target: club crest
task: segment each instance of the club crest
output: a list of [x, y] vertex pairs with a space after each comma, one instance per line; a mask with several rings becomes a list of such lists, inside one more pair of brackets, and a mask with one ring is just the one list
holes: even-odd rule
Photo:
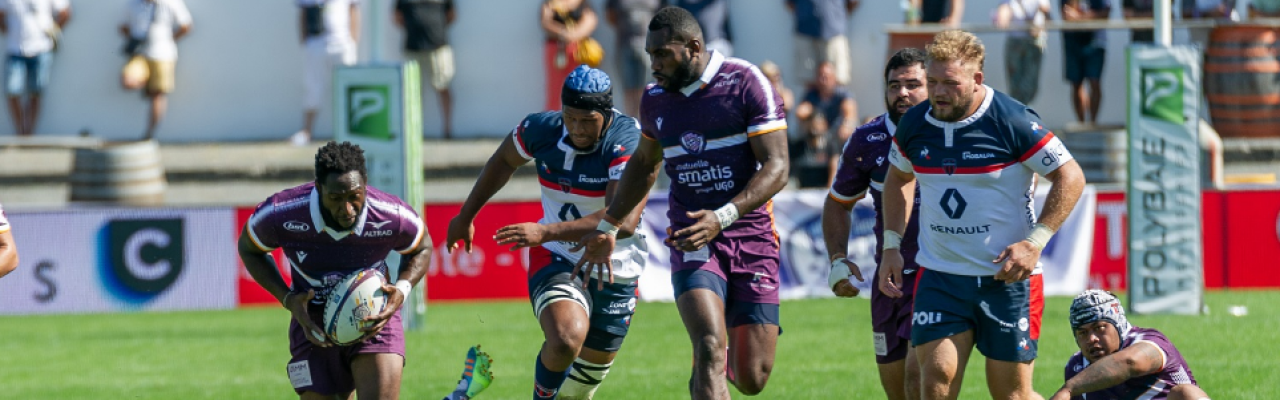
[[692, 131], [687, 131], [681, 137], [681, 145], [689, 154], [699, 154], [705, 149], [705, 138], [700, 133]]
[[956, 170], [957, 166], [956, 160], [951, 158], [946, 158], [948, 159], [944, 159], [942, 163], [944, 171], [947, 175], [953, 175]]
[[572, 182], [567, 178], [561, 177], [558, 181], [560, 188], [563, 192], [568, 193], [572, 190]]

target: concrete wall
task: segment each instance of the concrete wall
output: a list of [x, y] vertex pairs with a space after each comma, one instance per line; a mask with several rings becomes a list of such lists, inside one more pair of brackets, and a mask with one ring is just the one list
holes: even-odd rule
[[[195, 20], [193, 33], [179, 44], [176, 91], [171, 98], [171, 109], [159, 132], [161, 139], [170, 142], [282, 140], [301, 126], [301, 75], [302, 52], [297, 37], [297, 10], [292, 0], [186, 0]], [[543, 89], [541, 50], [542, 34], [536, 21], [540, 0], [467, 0], [458, 2], [459, 18], [451, 30], [458, 70], [454, 83], [456, 136], [467, 137], [502, 135], [526, 113], [540, 109]], [[118, 85], [122, 39], [116, 32], [127, 0], [72, 0], [74, 14], [57, 57], [39, 131], [48, 134], [70, 134], [86, 129], [109, 140], [139, 137], [145, 125], [147, 103], [136, 93], [123, 92]], [[851, 44], [854, 56], [854, 89], [863, 115], [884, 112], [879, 90], [887, 40], [882, 24], [901, 21], [902, 13], [894, 0], [864, 1], [852, 18]], [[780, 0], [730, 0], [737, 55], [753, 62], [774, 59], [791, 76], [792, 19]], [[1041, 90], [1033, 104], [1051, 126], [1061, 126], [1072, 118], [1062, 73], [1061, 42], [1057, 33], [1052, 33], [1041, 77]], [[1102, 122], [1123, 121], [1123, 49], [1128, 39], [1127, 31], [1110, 32]], [[400, 35], [388, 16], [392, 0], [364, 0], [366, 29], [362, 39], [361, 60], [370, 60], [375, 28], [383, 35], [383, 58], [399, 59]], [[988, 47], [987, 82], [998, 89], [1004, 87], [1002, 34], [981, 34]], [[968, 0], [965, 22], [985, 23], [998, 0]], [[428, 89], [424, 99], [426, 137], [437, 137], [440, 131], [436, 99]], [[595, 36], [610, 50], [614, 42], [612, 29], [603, 21]], [[328, 110], [321, 114], [317, 137], [330, 137]], [[0, 135], [13, 131], [7, 113], [0, 113]], [[601, 10], [604, 0], [589, 0]], [[604, 67], [613, 71], [611, 56]]]

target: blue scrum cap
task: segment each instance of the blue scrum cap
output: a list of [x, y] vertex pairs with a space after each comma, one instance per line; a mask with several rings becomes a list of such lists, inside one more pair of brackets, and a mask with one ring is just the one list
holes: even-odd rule
[[566, 79], [562, 88], [561, 99], [564, 106], [596, 111], [606, 114], [613, 108], [612, 89], [611, 81], [607, 73], [599, 69], [595, 69], [585, 65], [581, 65], [570, 73]]

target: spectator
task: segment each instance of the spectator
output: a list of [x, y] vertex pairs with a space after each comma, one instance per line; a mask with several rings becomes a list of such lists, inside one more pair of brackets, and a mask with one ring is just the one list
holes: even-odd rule
[[[1123, 4], [1124, 17], [1127, 19], [1152, 19], [1154, 14], [1154, 4], [1156, 0], [1123, 0]], [[1131, 32], [1131, 43], [1154, 43], [1154, 34], [1153, 29], [1133, 29]]]
[[[807, 150], [804, 162], [825, 166], [822, 170], [826, 173], [823, 180], [815, 182], [816, 186], [827, 186], [834, 172], [844, 144], [854, 131], [858, 123], [856, 102], [851, 94], [836, 81], [834, 66], [829, 62], [822, 62], [817, 68], [815, 83], [806, 93], [796, 109], [795, 115], [801, 126], [802, 134], [805, 138]], [[801, 182], [802, 186], [809, 186], [807, 180], [802, 177]]]
[[964, 0], [910, 0], [913, 8], [918, 11], [916, 15], [920, 22], [927, 23], [936, 23], [948, 25], [954, 27], [958, 26], [963, 18], [964, 4]]
[[639, 103], [646, 83], [650, 81], [650, 60], [645, 48], [648, 24], [661, 4], [661, 0], [606, 0], [606, 19], [616, 32], [616, 50], [614, 51], [619, 72], [613, 76], [622, 84], [626, 115], [639, 116]]
[[997, 8], [995, 14], [995, 25], [1002, 29], [1012, 28], [1017, 29], [1009, 33], [1005, 46], [1005, 64], [1009, 82], [1008, 87], [1010, 96], [1025, 104], [1030, 104], [1038, 90], [1039, 75], [1046, 42], [1043, 26], [1050, 11], [1050, 0], [1004, 0]]
[[126, 80], [126, 89], [142, 89], [151, 102], [147, 128], [144, 134], [144, 140], [152, 140], [158, 123], [165, 113], [167, 106], [167, 94], [173, 91], [175, 84], [175, 68], [177, 53], [176, 41], [189, 33], [192, 26], [192, 18], [183, 0], [131, 0], [119, 29], [128, 40], [140, 44], [126, 69], [131, 77]]
[[423, 76], [437, 93], [440, 105], [443, 125], [442, 137], [446, 139], [451, 139], [451, 93], [449, 88], [455, 72], [453, 54], [448, 38], [448, 27], [457, 18], [453, 0], [397, 0], [394, 9], [394, 22], [405, 30], [404, 48], [405, 58], [416, 61], [423, 72]]
[[[1072, 105], [1078, 122], [1083, 123], [1096, 124], [1101, 100], [1100, 80], [1106, 55], [1106, 30], [1065, 30], [1062, 34], [1063, 39], [1064, 73], [1071, 86]], [[1107, 19], [1111, 9], [1111, 0], [1062, 0], [1061, 10], [1064, 21], [1069, 22]], [[1088, 81], [1088, 92], [1083, 86]]]
[[334, 67], [354, 65], [357, 60], [357, 44], [359, 39], [360, 23], [359, 0], [296, 0], [300, 10], [300, 39], [306, 52], [303, 75], [304, 81], [304, 127], [290, 138], [293, 145], [302, 146], [309, 144], [312, 138], [315, 117], [319, 108], [324, 100], [329, 98]]
[[787, 115], [791, 115], [794, 105], [794, 95], [792, 91], [785, 86], [781, 70], [777, 64], [769, 60], [767, 60], [760, 64], [759, 68], [768, 80], [774, 91], [778, 93], [784, 103], [783, 106]]
[[834, 65], [837, 82], [843, 86], [847, 86], [851, 80], [852, 70], [850, 55], [850, 47], [847, 34], [850, 15], [859, 4], [859, 0], [786, 0], [786, 6], [793, 12], [795, 19], [795, 27], [796, 71], [799, 71], [799, 80], [806, 85], [811, 84], [814, 77], [812, 73], [820, 62], [830, 62]]
[[733, 55], [732, 35], [730, 29], [728, 0], [667, 0], [665, 4], [681, 7], [693, 14], [702, 28], [706, 47], [709, 50], [719, 51], [723, 56], [729, 57]]
[[1280, 0], [1250, 0], [1249, 4], [1250, 16], [1252, 18], [1257, 18], [1261, 17], [1268, 18], [1273, 18], [1280, 17]]
[[[69, 20], [71, 11], [68, 0], [0, 0], [0, 32], [8, 36], [8, 57], [5, 80], [10, 113], [18, 136], [31, 136], [34, 132], [39, 113], [41, 95], [50, 78], [52, 58], [61, 30]], [[22, 103], [25, 94], [27, 103]]]
[[545, 110], [559, 110], [561, 106], [561, 88], [566, 77], [579, 65], [583, 63], [579, 58], [577, 44], [581, 41], [590, 38], [598, 24], [598, 18], [594, 10], [586, 0], [546, 0], [541, 8], [541, 26], [547, 36], [544, 46], [544, 63], [546, 67], [547, 77], [544, 106]]
[[1182, 0], [1181, 12], [1184, 19], [1225, 19], [1230, 17], [1235, 6], [1235, 0]]

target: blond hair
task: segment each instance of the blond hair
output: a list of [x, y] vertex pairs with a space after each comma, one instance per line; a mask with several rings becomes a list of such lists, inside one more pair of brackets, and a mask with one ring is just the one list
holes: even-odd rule
[[971, 33], [960, 30], [946, 30], [935, 35], [932, 42], [925, 47], [928, 63], [939, 62], [943, 63], [958, 61], [963, 65], [971, 66], [976, 65], [978, 71], [982, 70], [985, 59], [985, 48], [981, 41]]

